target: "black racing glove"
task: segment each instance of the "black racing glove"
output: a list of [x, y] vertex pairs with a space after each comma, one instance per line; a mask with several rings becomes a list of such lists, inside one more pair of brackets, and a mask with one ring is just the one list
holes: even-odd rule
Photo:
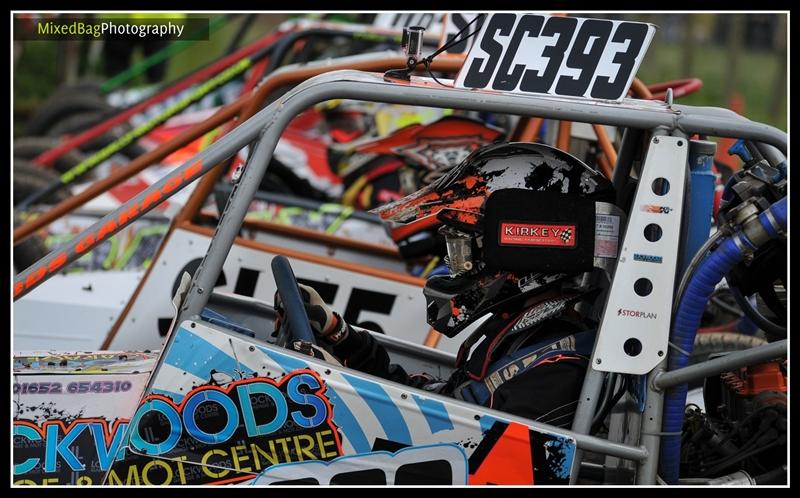
[[[307, 316], [314, 334], [326, 343], [333, 346], [340, 343], [346, 339], [350, 329], [340, 315], [327, 306], [315, 289], [306, 285], [298, 284]], [[274, 307], [278, 318], [275, 323], [275, 332], [279, 330], [284, 317], [284, 309], [279, 295], [276, 291], [274, 299]]]

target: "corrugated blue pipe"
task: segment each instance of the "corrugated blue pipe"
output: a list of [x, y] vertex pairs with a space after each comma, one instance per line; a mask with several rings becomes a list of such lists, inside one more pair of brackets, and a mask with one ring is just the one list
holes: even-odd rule
[[[736, 239], [743, 245], [752, 249], [757, 248], [741, 230], [722, 241], [715, 250], [703, 259], [696, 269], [684, 292], [673, 323], [670, 342], [691, 355], [697, 330], [706, 305], [717, 283], [743, 258], [744, 254], [737, 244]], [[684, 384], [666, 391], [664, 402], [663, 432], [672, 435], [662, 436], [658, 475], [669, 484], [676, 484], [679, 478], [681, 434], [688, 385]], [[767, 212], [771, 213], [781, 230], [785, 230], [787, 225], [787, 208], [786, 197], [775, 203], [767, 210], [758, 216], [760, 224], [770, 238], [777, 238], [778, 232], [770, 221]], [[689, 356], [674, 349], [669, 354], [668, 371], [688, 366]]]

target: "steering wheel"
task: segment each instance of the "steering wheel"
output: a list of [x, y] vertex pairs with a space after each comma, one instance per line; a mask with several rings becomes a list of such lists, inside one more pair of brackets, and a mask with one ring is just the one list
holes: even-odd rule
[[294, 341], [301, 340], [316, 345], [316, 340], [306, 312], [296, 278], [288, 259], [280, 255], [273, 258], [271, 266], [277, 288], [284, 310], [284, 314], [277, 340], [278, 345], [285, 348]]

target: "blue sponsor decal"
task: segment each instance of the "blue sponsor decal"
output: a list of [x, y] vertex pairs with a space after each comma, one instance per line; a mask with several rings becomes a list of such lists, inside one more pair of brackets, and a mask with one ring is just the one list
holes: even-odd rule
[[557, 437], [557, 439], [544, 442], [545, 447], [551, 450], [555, 453], [560, 453], [562, 458], [556, 467], [551, 467], [555, 477], [562, 479], [569, 479], [571, 468], [573, 461], [575, 449], [575, 444], [566, 438], [561, 437]]
[[406, 423], [399, 409], [380, 385], [374, 382], [345, 374], [341, 375], [354, 387], [357, 394], [361, 396], [373, 412], [383, 429], [388, 439], [391, 441], [408, 445], [412, 445], [412, 440]]
[[452, 430], [454, 426], [450, 418], [445, 406], [442, 402], [432, 399], [423, 398], [413, 394], [412, 397], [420, 409], [428, 424], [432, 434], [445, 430]]
[[[355, 417], [341, 398], [331, 385], [328, 385], [326, 392], [333, 408], [333, 421], [335, 425], [339, 427], [343, 435], [350, 443], [356, 452], [361, 453], [369, 451], [371, 447], [360, 425]], [[300, 369], [309, 368], [306, 363], [292, 356], [287, 355], [262, 347], [258, 348], [287, 373]]]
[[662, 264], [663, 258], [660, 256], [650, 255], [634, 253], [634, 261], [638, 261]]
[[[57, 473], [59, 478], [63, 478], [62, 484], [66, 483], [68, 473], [75, 472], [90, 473], [89, 482], [99, 477], [95, 474], [109, 469], [115, 457], [124, 447], [122, 443], [128, 426], [127, 419], [118, 419], [111, 425], [104, 419], [96, 418], [74, 419], [69, 423], [59, 420], [47, 420], [40, 426], [26, 420], [15, 420], [13, 426], [15, 456], [19, 452], [21, 461], [15, 461], [13, 468], [14, 475], [24, 475], [34, 471], [37, 466], [41, 466], [41, 473]], [[87, 467], [87, 463], [91, 463], [91, 469]]]
[[184, 328], [180, 328], [176, 337], [168, 351], [164, 362], [170, 365], [203, 379], [209, 379], [212, 370], [225, 373], [234, 378], [239, 378], [245, 369], [248, 373], [254, 371], [211, 343]]

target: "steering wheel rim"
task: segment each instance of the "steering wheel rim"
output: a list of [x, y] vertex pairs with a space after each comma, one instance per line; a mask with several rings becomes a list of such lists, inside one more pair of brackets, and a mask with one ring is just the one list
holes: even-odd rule
[[286, 347], [290, 342], [300, 340], [316, 345], [316, 339], [309, 321], [297, 281], [289, 261], [285, 256], [280, 255], [273, 258], [271, 267], [284, 311], [281, 327], [281, 331], [278, 336], [279, 345]]

